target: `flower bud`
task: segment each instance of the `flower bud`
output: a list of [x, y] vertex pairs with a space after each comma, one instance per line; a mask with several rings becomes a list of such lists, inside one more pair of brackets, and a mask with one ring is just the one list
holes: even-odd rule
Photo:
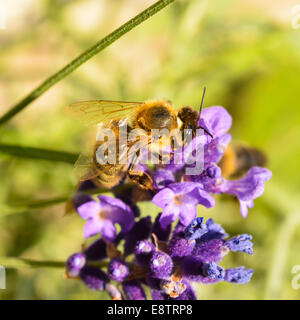
[[244, 267], [237, 267], [239, 268], [235, 268], [227, 269], [225, 272], [225, 281], [232, 283], [243, 284], [245, 284], [249, 282], [251, 278], [254, 271], [251, 269], [247, 269]]
[[80, 275], [80, 277], [87, 287], [93, 290], [100, 290], [100, 291], [105, 289], [105, 286], [108, 281], [108, 277], [107, 276], [100, 268], [93, 266], [86, 266], [81, 270]]
[[120, 282], [124, 280], [129, 274], [130, 273], [129, 270], [128, 266], [122, 260], [118, 259], [112, 259], [109, 264], [107, 269], [108, 275], [109, 278], [115, 281]]
[[173, 263], [171, 257], [167, 254], [163, 252], [159, 251], [155, 252], [154, 252], [151, 258], [150, 263], [150, 269], [153, 276], [162, 279], [171, 275], [173, 267]]
[[135, 254], [136, 260], [140, 266], [148, 266], [153, 252], [155, 251], [155, 246], [149, 241], [147, 240], [143, 240], [138, 242], [135, 249]]
[[73, 277], [75, 277], [74, 278], [78, 276], [81, 270], [84, 266], [86, 262], [86, 259], [84, 254], [80, 253], [75, 253], [69, 257], [66, 263], [66, 267], [68, 276]]

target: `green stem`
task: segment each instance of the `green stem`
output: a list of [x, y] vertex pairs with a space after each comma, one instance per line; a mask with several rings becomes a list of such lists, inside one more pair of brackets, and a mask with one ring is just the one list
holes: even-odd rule
[[160, 0], [133, 18], [111, 33], [105, 37], [93, 46], [84, 52], [72, 61], [59, 71], [50, 77], [13, 107], [6, 113], [0, 118], [0, 125], [3, 124], [9, 120], [15, 115], [24, 109], [28, 105], [32, 102], [39, 97], [51, 87], [71, 73], [84, 63], [100, 52], [122, 36], [131, 30], [138, 25], [152, 16], [171, 3], [176, 0]]
[[52, 268], [64, 268], [65, 266], [65, 262], [59, 261], [39, 261], [35, 260], [18, 258], [10, 257], [0, 257], [0, 265], [5, 267], [6, 268], [20, 269], [21, 268], [47, 268], [45, 267]]
[[[27, 259], [11, 257], [0, 257], [0, 266], [7, 268], [15, 269], [28, 268], [65, 268], [65, 261], [43, 261]], [[104, 261], [96, 262], [97, 261], [88, 263], [90, 265], [96, 266], [101, 268], [102, 267], [107, 267], [108, 263], [108, 261]]]
[[42, 159], [52, 161], [56, 161], [69, 163], [74, 164], [78, 157], [78, 154], [71, 153], [67, 152], [51, 150], [31, 147], [25, 147], [21, 146], [13, 145], [0, 144], [0, 153], [7, 154], [17, 157], [25, 158], [38, 159]]

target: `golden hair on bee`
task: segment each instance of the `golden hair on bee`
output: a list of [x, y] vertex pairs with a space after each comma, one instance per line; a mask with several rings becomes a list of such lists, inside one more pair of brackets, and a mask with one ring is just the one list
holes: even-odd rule
[[173, 107], [170, 101], [164, 100], [160, 100], [156, 101], [149, 101], [138, 107], [136, 111], [135, 116], [133, 116], [132, 124], [133, 128], [140, 128], [144, 130], [148, 133], [150, 133], [152, 129], [167, 129], [170, 131], [177, 128], [178, 124], [177, 119], [177, 113]]

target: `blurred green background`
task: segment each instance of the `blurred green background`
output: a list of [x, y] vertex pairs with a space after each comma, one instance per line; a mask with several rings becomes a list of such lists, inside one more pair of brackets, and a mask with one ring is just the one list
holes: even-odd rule
[[[207, 86], [206, 105], [222, 105], [228, 109], [234, 120], [231, 132], [235, 141], [243, 141], [265, 151], [274, 177], [266, 185], [265, 196], [258, 198], [246, 221], [241, 217], [237, 203], [227, 199], [219, 199], [214, 209], [199, 209], [199, 213], [222, 224], [230, 234], [249, 233], [253, 235], [255, 254], [251, 257], [240, 254], [226, 256], [223, 266], [243, 266], [255, 269], [253, 280], [244, 286], [225, 283], [198, 286], [198, 299], [300, 299], [300, 290], [292, 289], [292, 267], [300, 264], [300, 203], [299, 199], [300, 177], [299, 163], [300, 159], [300, 30], [292, 27], [292, 9], [298, 1], [262, 0], [179, 0], [142, 24], [79, 68], [6, 124], [0, 127], [0, 143], [14, 144], [74, 152], [82, 151], [90, 136], [89, 130], [64, 114], [63, 108], [70, 103], [90, 99], [106, 99], [139, 101], [154, 98], [168, 98], [177, 106], [186, 105], [199, 106], [203, 85]], [[0, 30], [0, 109], [1, 115], [40, 83], [98, 40], [154, 2], [154, 0], [7, 0], [0, 3], [6, 10], [6, 30]], [[14, 207], [14, 204], [42, 199], [48, 199], [71, 193], [77, 185], [69, 163], [17, 158], [0, 153], [0, 256], [22, 257], [40, 260], [64, 260], [72, 253], [79, 250], [83, 240], [82, 231], [84, 221], [75, 215], [65, 216], [63, 204], [35, 210]], [[63, 269], [27, 269], [7, 270], [6, 290], [0, 290], [0, 297], [6, 299], [108, 299], [106, 294], [88, 290], [78, 281], [65, 279]], [[143, 212], [158, 211], [151, 205], [143, 204]]]

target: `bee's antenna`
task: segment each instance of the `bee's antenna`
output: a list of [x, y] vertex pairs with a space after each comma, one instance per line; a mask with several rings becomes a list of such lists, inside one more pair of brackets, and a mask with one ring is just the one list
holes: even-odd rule
[[206, 91], [206, 87], [204, 86], [202, 98], [200, 107], [199, 112], [199, 119], [203, 108], [204, 100]]
[[[198, 121], [200, 118], [203, 107], [206, 90], [206, 87], [204, 86], [202, 98], [200, 107], [199, 112]], [[198, 127], [204, 130], [204, 132], [206, 132], [212, 139], [213, 137], [213, 135], [204, 128], [201, 126]]]

